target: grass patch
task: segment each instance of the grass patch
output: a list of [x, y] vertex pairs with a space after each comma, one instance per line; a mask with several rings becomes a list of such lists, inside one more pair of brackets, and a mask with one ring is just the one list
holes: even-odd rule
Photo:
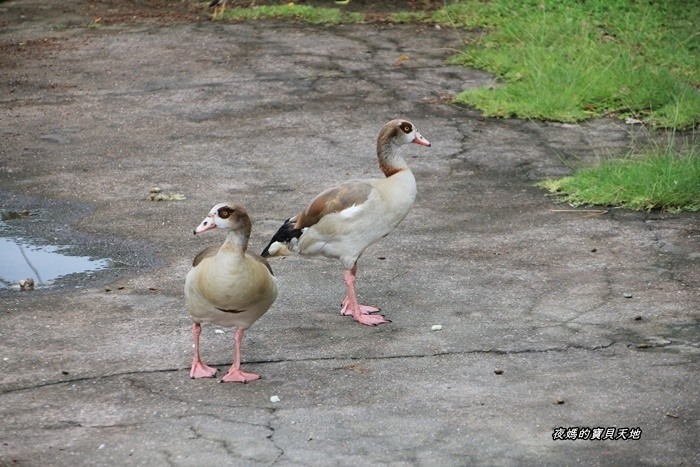
[[344, 12], [337, 8], [327, 8], [293, 4], [293, 2], [285, 5], [256, 6], [248, 8], [238, 7], [232, 8], [225, 11], [223, 17], [228, 19], [245, 20], [282, 19], [289, 19], [302, 21], [314, 24], [324, 24], [357, 23], [364, 21], [364, 15], [360, 13]]
[[457, 102], [473, 106], [488, 116], [529, 118], [567, 122], [574, 122], [608, 114], [631, 116], [657, 127], [688, 129], [700, 124], [700, 94], [697, 89], [700, 79], [700, 36], [694, 18], [700, 17], [700, 3], [675, 0], [652, 2], [638, 0], [524, 1], [493, 0], [489, 2], [466, 0], [435, 13], [430, 20], [466, 27], [485, 27], [490, 31], [450, 62], [486, 70], [498, 76], [504, 84], [500, 87], [465, 90], [456, 97]]
[[561, 201], [576, 206], [591, 205], [616, 206], [636, 210], [646, 210], [659, 209], [673, 211], [700, 211], [700, 154], [697, 147], [687, 147], [676, 150], [670, 144], [668, 148], [659, 148], [643, 154], [631, 154], [623, 159], [611, 159], [602, 161], [596, 167], [579, 170], [569, 177], [540, 182], [538, 186], [556, 194]]
[[[501, 86], [465, 90], [456, 97], [455, 102], [472, 106], [487, 116], [527, 118], [566, 122], [575, 122], [606, 115], [635, 118], [655, 127], [679, 129], [690, 129], [700, 125], [700, 32], [695, 25], [700, 15], [700, 2], [683, 0], [518, 0], [461, 0], [449, 4], [435, 12], [419, 11], [389, 14], [385, 19], [395, 23], [421, 22], [461, 28], [482, 29], [488, 31], [453, 59], [451, 63], [487, 70], [500, 78]], [[247, 8], [237, 7], [226, 10], [223, 18], [240, 20], [289, 19], [316, 24], [356, 23], [369, 21], [372, 16], [344, 11], [340, 8], [315, 7], [290, 3], [282, 5], [263, 5]]]

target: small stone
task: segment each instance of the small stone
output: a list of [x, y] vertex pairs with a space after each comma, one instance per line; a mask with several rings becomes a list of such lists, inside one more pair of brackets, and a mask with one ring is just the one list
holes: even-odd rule
[[162, 191], [159, 187], [155, 187], [150, 190], [150, 193], [160, 193]]
[[65, 370], [64, 369], [61, 373], [64, 375], [69, 375], [69, 372]]
[[276, 395], [274, 395], [270, 397], [270, 402], [271, 402], [275, 403], [280, 402], [280, 397]]
[[643, 319], [641, 315], [639, 315], [635, 317], [634, 320], [637, 321], [641, 321]]
[[34, 280], [31, 278], [26, 278], [28, 279], [23, 279], [18, 282], [19, 286], [20, 286], [20, 290], [33, 290], [34, 288]]
[[504, 370], [500, 369], [495, 369], [494, 372], [496, 375], [500, 375], [504, 373]]
[[107, 287], [103, 290], [106, 292], [111, 292], [112, 289]]
[[558, 398], [555, 400], [556, 404], [561, 405], [565, 403], [565, 400], [561, 398]]
[[650, 346], [652, 345], [645, 343], [640, 343], [642, 344], [638, 344], [637, 347], [638, 348], [643, 349], [652, 347]]
[[220, 329], [216, 329], [214, 332], [217, 334], [224, 334], [224, 331]]
[[434, 331], [442, 330], [442, 325], [433, 325], [432, 327], [431, 325], [431, 330]]
[[592, 248], [590, 251], [593, 253], [597, 252], [597, 248]]
[[623, 297], [626, 298], [632, 298], [633, 296], [633, 294], [628, 292], [624, 292], [626, 293], [623, 293]]

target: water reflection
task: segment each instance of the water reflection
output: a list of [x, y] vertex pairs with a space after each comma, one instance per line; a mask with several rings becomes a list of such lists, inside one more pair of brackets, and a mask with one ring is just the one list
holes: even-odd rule
[[115, 262], [109, 259], [99, 259], [95, 260], [85, 256], [71, 256], [62, 253], [60, 247], [49, 245], [35, 245], [21, 238], [6, 238], [0, 237], [0, 288], [16, 286], [21, 279], [33, 278], [37, 287], [49, 285], [58, 278], [71, 274], [92, 272], [115, 266]]

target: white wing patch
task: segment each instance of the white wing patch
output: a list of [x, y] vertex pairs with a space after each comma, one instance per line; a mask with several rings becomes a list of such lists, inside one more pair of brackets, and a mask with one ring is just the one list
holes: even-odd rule
[[355, 217], [358, 213], [362, 211], [362, 206], [359, 206], [355, 204], [339, 212], [338, 214], [341, 219], [349, 219]]

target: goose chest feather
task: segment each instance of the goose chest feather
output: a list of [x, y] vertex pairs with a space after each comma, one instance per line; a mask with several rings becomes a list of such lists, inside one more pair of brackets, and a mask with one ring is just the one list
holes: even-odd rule
[[247, 328], [268, 310], [277, 295], [276, 280], [265, 265], [248, 254], [227, 243], [216, 250], [216, 254], [205, 258], [189, 271], [186, 280], [186, 296], [188, 309], [194, 320], [206, 321], [219, 325], [228, 327], [239, 326]]

